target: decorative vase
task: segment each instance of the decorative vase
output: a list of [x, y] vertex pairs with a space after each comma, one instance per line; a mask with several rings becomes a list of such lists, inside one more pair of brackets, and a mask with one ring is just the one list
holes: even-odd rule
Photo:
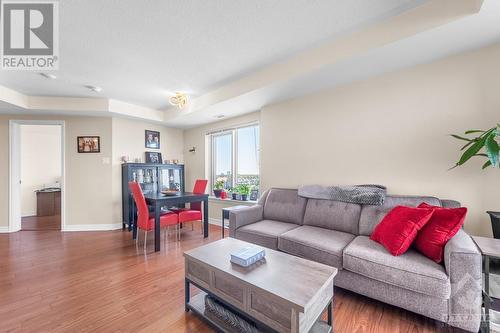
[[241, 194], [241, 200], [243, 201], [247, 201], [248, 199], [248, 195], [246, 194]]
[[213, 191], [216, 198], [220, 198], [222, 190], [223, 189], [214, 189]]
[[494, 238], [499, 239], [500, 239], [500, 212], [488, 211], [486, 212], [490, 215], [492, 228]]
[[227, 192], [223, 190], [220, 195], [220, 198], [223, 199], [227, 199]]
[[239, 198], [237, 196], [239, 195], [236, 193], [232, 193], [232, 200], [236, 200]]

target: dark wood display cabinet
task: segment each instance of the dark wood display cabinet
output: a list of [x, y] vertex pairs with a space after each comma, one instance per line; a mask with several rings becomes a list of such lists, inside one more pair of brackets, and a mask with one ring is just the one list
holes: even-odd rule
[[130, 231], [134, 221], [135, 211], [135, 207], [131, 193], [128, 186], [128, 182], [134, 181], [139, 183], [144, 193], [153, 193], [168, 189], [176, 189], [183, 192], [185, 191], [184, 184], [184, 165], [166, 164], [132, 163], [124, 163], [122, 166], [122, 201], [123, 223], [123, 228], [128, 227]]

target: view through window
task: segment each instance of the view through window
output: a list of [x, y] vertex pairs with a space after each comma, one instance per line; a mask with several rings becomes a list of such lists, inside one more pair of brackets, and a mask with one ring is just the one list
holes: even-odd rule
[[241, 184], [250, 185], [254, 193], [258, 195], [258, 191], [260, 183], [259, 174], [259, 124], [252, 125], [223, 131], [211, 135], [212, 158], [211, 165], [211, 181], [212, 187], [219, 179], [224, 181], [224, 189], [229, 190], [237, 188]]

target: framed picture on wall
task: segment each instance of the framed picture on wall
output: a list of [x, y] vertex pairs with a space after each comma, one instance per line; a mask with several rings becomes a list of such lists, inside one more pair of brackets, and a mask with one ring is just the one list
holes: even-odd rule
[[77, 139], [77, 143], [78, 153], [100, 153], [100, 137], [98, 136], [78, 136]]
[[145, 152], [145, 157], [146, 163], [153, 163], [162, 164], [162, 157], [161, 153], [157, 152]]
[[156, 131], [149, 130], [145, 130], [145, 146], [146, 148], [155, 149], [160, 149], [160, 132]]

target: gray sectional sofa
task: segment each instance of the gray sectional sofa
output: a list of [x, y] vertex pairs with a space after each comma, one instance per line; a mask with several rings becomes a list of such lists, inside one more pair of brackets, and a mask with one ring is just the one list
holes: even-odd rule
[[443, 200], [428, 196], [387, 196], [384, 206], [370, 206], [326, 200], [308, 199], [298, 196], [297, 190], [273, 188], [265, 192], [256, 205], [230, 213], [230, 236], [239, 239], [333, 266], [339, 270], [335, 280], [336, 286], [385, 302], [472, 332], [477, 332], [480, 324], [481, 298], [481, 256], [472, 240], [462, 229], [445, 246], [444, 264], [438, 264], [412, 249], [400, 256], [394, 257], [379, 243], [372, 241], [369, 237], [375, 227], [390, 209], [397, 205], [416, 206], [422, 202], [443, 207], [458, 207], [460, 203], [450, 200]]

